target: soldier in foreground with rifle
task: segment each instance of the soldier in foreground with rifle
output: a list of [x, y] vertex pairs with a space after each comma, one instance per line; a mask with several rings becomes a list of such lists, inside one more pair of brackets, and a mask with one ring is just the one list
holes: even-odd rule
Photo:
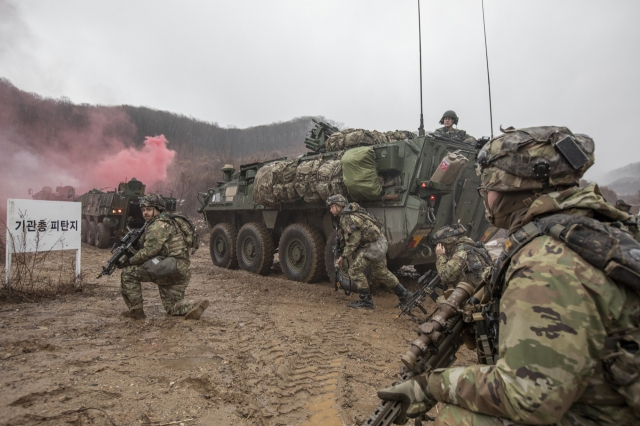
[[190, 280], [190, 248], [194, 253], [199, 243], [197, 234], [190, 220], [183, 215], [165, 213], [166, 206], [163, 198], [153, 193], [140, 198], [140, 205], [145, 222], [144, 231], [141, 238], [142, 248], [136, 252], [132, 248], [133, 243], [125, 237], [126, 244], [114, 249], [114, 255], [107, 266], [103, 268], [103, 274], [110, 274], [113, 270], [112, 264], [115, 257], [118, 261], [117, 267], [123, 270], [121, 276], [121, 290], [124, 301], [129, 309], [121, 315], [133, 319], [145, 319], [141, 282], [154, 282], [158, 287], [163, 305], [168, 315], [183, 316], [187, 319], [198, 319], [209, 305], [208, 300], [184, 301], [184, 294]]
[[[582, 189], [578, 187], [579, 180], [594, 161], [594, 142], [589, 136], [573, 133], [567, 128], [550, 126], [522, 129], [508, 128], [484, 147], [477, 158], [487, 217], [491, 223], [510, 232], [504, 251], [493, 266], [490, 278], [474, 299], [467, 299], [474, 291], [472, 285], [462, 282], [430, 319], [420, 327], [420, 336], [402, 359], [408, 371], [399, 383], [377, 393], [385, 401], [364, 424], [373, 425], [402, 424], [409, 417], [422, 418], [438, 401], [446, 404], [435, 420], [436, 425], [495, 425], [534, 424], [581, 425], [640, 425], [640, 236], [637, 219], [607, 203], [594, 183]], [[464, 332], [464, 323], [475, 327], [478, 346], [483, 348], [485, 364], [447, 368]], [[497, 349], [496, 357], [492, 356], [492, 347]]]

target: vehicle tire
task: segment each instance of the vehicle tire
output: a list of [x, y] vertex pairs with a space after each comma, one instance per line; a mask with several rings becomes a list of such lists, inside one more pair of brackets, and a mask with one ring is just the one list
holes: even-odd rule
[[301, 282], [312, 283], [321, 279], [325, 273], [324, 268], [324, 239], [320, 232], [311, 226], [306, 224], [296, 223], [287, 227], [280, 238], [278, 249], [280, 266], [284, 274], [288, 279]]
[[436, 268], [435, 263], [427, 263], [425, 264], [413, 265], [417, 273], [421, 276], [425, 274], [427, 272], [431, 270], [436, 270]]
[[237, 238], [237, 230], [233, 225], [226, 223], [221, 223], [214, 226], [211, 233], [210, 242], [210, 254], [213, 264], [220, 267], [230, 269], [238, 269], [238, 260], [236, 248]]
[[244, 270], [262, 275], [266, 275], [270, 270], [273, 263], [274, 249], [273, 240], [271, 234], [267, 229], [264, 224], [256, 222], [244, 224], [238, 233], [236, 246], [238, 263], [240, 268]]
[[97, 229], [97, 225], [95, 222], [91, 221], [88, 226], [87, 240], [87, 244], [91, 245], [95, 245]]
[[81, 242], [86, 243], [87, 243], [88, 231], [89, 223], [86, 219], [82, 219], [81, 222]]
[[111, 237], [109, 228], [102, 222], [97, 224], [95, 238], [95, 246], [101, 249], [108, 248], [111, 242]]

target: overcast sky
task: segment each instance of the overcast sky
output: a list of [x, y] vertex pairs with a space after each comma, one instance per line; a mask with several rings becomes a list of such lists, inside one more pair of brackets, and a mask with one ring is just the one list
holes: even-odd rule
[[[350, 126], [377, 130], [418, 129], [420, 114], [417, 0], [210, 0], [204, 1], [117, 0], [0, 0], [0, 76], [8, 79], [18, 88], [50, 97], [66, 96], [76, 103], [143, 106], [175, 112], [227, 126], [246, 127], [308, 115], [322, 115]], [[494, 133], [499, 134], [499, 126], [563, 125], [595, 138], [597, 162], [588, 175], [592, 180], [608, 170], [640, 160], [640, 149], [635, 129], [640, 113], [640, 0], [538, 0], [534, 1], [484, 0], [492, 90]], [[459, 127], [477, 137], [490, 134], [489, 107], [481, 6], [481, 0], [422, 0], [421, 5], [425, 128], [434, 129], [444, 111], [453, 108], [460, 117]]]

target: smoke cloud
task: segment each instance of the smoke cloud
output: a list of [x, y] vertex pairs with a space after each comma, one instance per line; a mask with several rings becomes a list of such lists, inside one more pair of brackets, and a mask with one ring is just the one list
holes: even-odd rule
[[147, 137], [145, 141], [140, 141], [136, 127], [125, 112], [120, 107], [98, 107], [86, 105], [74, 105], [67, 99], [48, 99], [20, 91], [5, 80], [0, 80], [0, 212], [3, 220], [7, 198], [31, 198], [29, 190], [36, 194], [44, 186], [75, 186], [77, 196], [93, 188], [113, 188], [126, 178], [135, 177], [146, 185], [148, 191], [156, 188], [167, 179], [167, 169], [173, 162], [177, 152], [168, 148], [168, 142], [164, 136]]
[[153, 187], [167, 178], [167, 168], [173, 162], [176, 152], [168, 149], [166, 145], [168, 143], [163, 134], [155, 137], [147, 137], [145, 141], [142, 149], [127, 148], [122, 150], [114, 155], [108, 157], [98, 163], [90, 179], [96, 187], [101, 183], [113, 181], [117, 177], [134, 177], [146, 184], [148, 188]]

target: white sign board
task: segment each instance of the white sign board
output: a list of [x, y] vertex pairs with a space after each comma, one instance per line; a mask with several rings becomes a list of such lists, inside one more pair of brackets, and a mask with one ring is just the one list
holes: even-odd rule
[[76, 277], [80, 276], [81, 230], [81, 203], [76, 202], [51, 201], [16, 199], [7, 199], [7, 209], [6, 262], [6, 282], [9, 283], [11, 271], [11, 254], [25, 252], [45, 252], [55, 250], [77, 250], [76, 261]]

